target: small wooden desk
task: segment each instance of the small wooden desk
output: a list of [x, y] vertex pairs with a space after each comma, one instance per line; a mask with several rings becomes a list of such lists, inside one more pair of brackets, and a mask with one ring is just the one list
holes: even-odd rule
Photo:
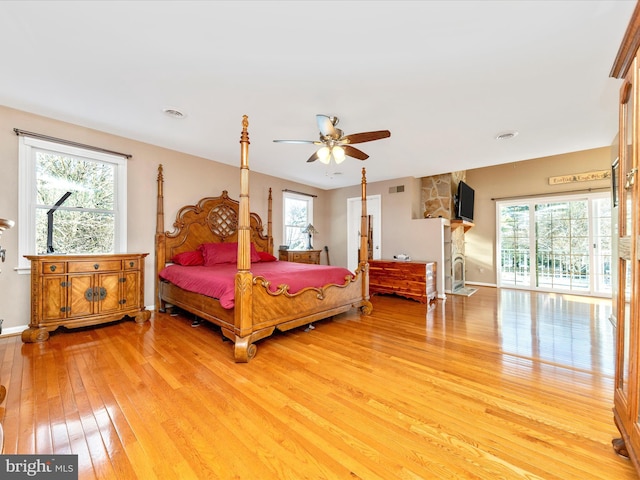
[[383, 294], [394, 294], [415, 300], [424, 303], [436, 301], [437, 293], [435, 280], [436, 274], [436, 263], [432, 261], [410, 261], [388, 260], [369, 260], [369, 289], [371, 295], [378, 293]]

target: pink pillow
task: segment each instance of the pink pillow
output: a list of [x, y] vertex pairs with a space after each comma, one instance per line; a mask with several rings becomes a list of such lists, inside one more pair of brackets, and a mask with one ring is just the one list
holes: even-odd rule
[[267, 252], [258, 252], [259, 257], [261, 262], [270, 262], [275, 261], [278, 259], [276, 257], [272, 255]]
[[[238, 244], [235, 242], [231, 243], [208, 243], [202, 244], [199, 248], [203, 255], [205, 267], [223, 263], [233, 263], [237, 262], [237, 256]], [[261, 260], [252, 242], [251, 247], [251, 262], [257, 262]]]
[[187, 251], [175, 255], [172, 259], [172, 262], [179, 265], [190, 266], [204, 265], [204, 259], [202, 253], [199, 251]]
[[258, 251], [256, 249], [255, 244], [251, 241], [250, 248], [250, 255], [251, 261], [252, 263], [261, 261], [261, 258]]

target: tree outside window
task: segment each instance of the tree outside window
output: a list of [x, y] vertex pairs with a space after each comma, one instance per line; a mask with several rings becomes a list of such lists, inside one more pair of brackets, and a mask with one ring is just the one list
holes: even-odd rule
[[[115, 195], [115, 165], [43, 151], [36, 151], [36, 253], [53, 253], [94, 254], [114, 252], [115, 223], [114, 199]], [[52, 245], [48, 245], [48, 232], [50, 222], [52, 226]], [[63, 204], [56, 205], [64, 198]]]
[[126, 158], [119, 156], [21, 135], [19, 147], [20, 161], [19, 270], [26, 271], [30, 263], [22, 255], [43, 254], [99, 254], [118, 253], [126, 251]]
[[287, 192], [283, 192], [284, 222], [284, 229], [283, 236], [284, 242], [290, 250], [298, 250], [307, 248], [308, 240], [308, 235], [302, 231], [309, 225], [313, 223], [313, 197]]

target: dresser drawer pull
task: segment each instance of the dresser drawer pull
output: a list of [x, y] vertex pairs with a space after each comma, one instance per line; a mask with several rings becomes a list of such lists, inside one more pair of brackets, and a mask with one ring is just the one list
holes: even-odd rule
[[121, 283], [125, 283], [126, 281], [126, 277], [121, 277], [120, 279], [119, 277], [119, 282]]
[[55, 272], [56, 268], [57, 268], [56, 265], [52, 265], [49, 267], [51, 272]]
[[126, 299], [122, 299], [118, 302], [122, 305], [126, 304]]
[[61, 306], [60, 311], [64, 313], [69, 312], [71, 311], [70, 307], [62, 307]]
[[97, 263], [93, 265], [93, 268], [96, 270], [98, 270], [100, 266], [98, 263]]
[[129, 264], [129, 265], [131, 268], [134, 267], [135, 263], [134, 261], [130, 261]]

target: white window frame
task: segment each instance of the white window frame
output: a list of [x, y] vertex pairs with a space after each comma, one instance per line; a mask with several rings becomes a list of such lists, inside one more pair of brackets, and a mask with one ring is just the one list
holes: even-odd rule
[[[528, 197], [511, 200], [497, 201], [495, 213], [496, 221], [496, 235], [495, 250], [497, 287], [502, 288], [519, 289], [557, 293], [575, 294], [584, 296], [603, 297], [610, 296], [610, 291], [597, 290], [599, 280], [596, 280], [597, 270], [595, 266], [596, 257], [594, 244], [598, 233], [594, 231], [593, 202], [598, 199], [606, 198], [611, 195], [610, 192], [591, 192], [586, 193], [549, 196], [542, 196]], [[590, 285], [588, 290], [584, 290], [543, 287], [536, 286], [535, 281], [535, 245], [535, 205], [547, 203], [582, 201], [587, 201], [589, 237]], [[529, 208], [529, 231], [530, 273], [530, 277], [526, 283], [519, 284], [503, 283], [502, 279], [501, 256], [501, 238], [500, 211], [501, 207], [527, 204]], [[611, 214], [615, 214], [612, 207]]]
[[124, 253], [127, 249], [127, 163], [125, 157], [105, 153], [27, 136], [19, 136], [19, 182], [18, 251], [19, 255], [17, 271], [24, 274], [30, 272], [30, 262], [23, 256], [37, 254], [35, 242], [36, 214], [36, 151], [41, 150], [46, 150], [66, 155], [84, 158], [88, 160], [113, 164], [115, 168], [114, 212], [115, 216], [114, 253]]
[[287, 199], [292, 199], [300, 201], [303, 201], [307, 203], [307, 221], [304, 226], [300, 227], [303, 229], [309, 224], [313, 224], [313, 196], [306, 195], [292, 192], [283, 191], [283, 201], [282, 205], [283, 211], [283, 229], [282, 234], [283, 242], [287, 242], [287, 234], [286, 236], [287, 228], [286, 220], [287, 216], [286, 207], [286, 203]]

